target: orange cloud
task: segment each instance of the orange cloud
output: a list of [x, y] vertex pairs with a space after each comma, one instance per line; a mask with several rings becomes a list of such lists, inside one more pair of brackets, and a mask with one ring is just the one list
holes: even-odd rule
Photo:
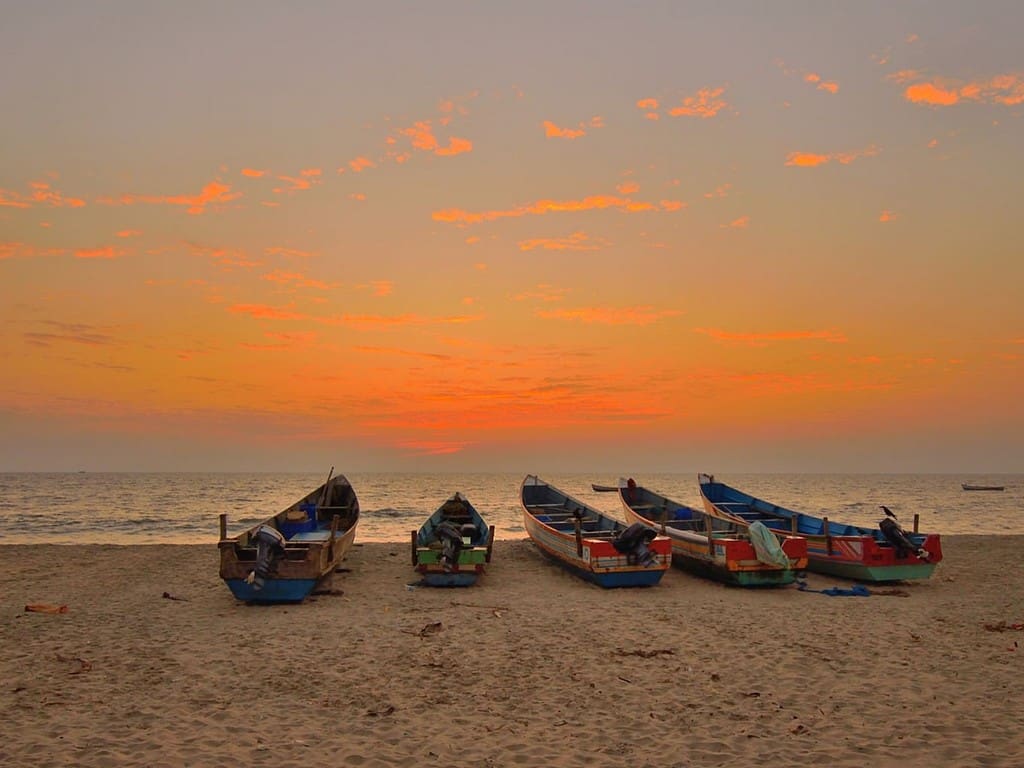
[[122, 238], [129, 238], [141, 236], [143, 233], [139, 230], [133, 230], [122, 230], [117, 232], [115, 236]]
[[289, 248], [279, 247], [269, 247], [264, 250], [267, 255], [280, 256], [287, 258], [299, 258], [308, 259], [314, 255], [312, 252]]
[[258, 178], [263, 177], [267, 172], [263, 170], [259, 170], [248, 168], [243, 168], [241, 171], [242, 175], [253, 178]]
[[906, 87], [903, 94], [905, 99], [913, 103], [939, 107], [955, 105], [963, 101], [1010, 106], [1014, 106], [1024, 103], [1024, 75], [1010, 73], [995, 76], [987, 80], [962, 83], [941, 78], [934, 78], [930, 81], [915, 83]]
[[526, 251], [537, 249], [552, 250], [592, 251], [600, 249], [610, 244], [604, 239], [592, 239], [581, 230], [563, 238], [539, 238], [520, 241], [518, 244], [519, 250]]
[[730, 182], [721, 185], [711, 192], [704, 193], [704, 198], [716, 198], [714, 197], [722, 198], [727, 196], [731, 186]]
[[722, 225], [729, 228], [742, 229], [746, 229], [749, 225], [750, 217], [745, 215], [733, 220], [727, 225]]
[[114, 259], [124, 255], [126, 252], [122, 250], [116, 249], [112, 246], [104, 246], [99, 248], [87, 249], [78, 249], [74, 251], [75, 257], [81, 259]]
[[472, 151], [473, 146], [471, 141], [462, 138], [452, 137], [449, 141], [449, 146], [444, 148], [439, 148], [434, 153], [439, 156], [453, 156]]
[[680, 310], [655, 310], [649, 306], [639, 306], [622, 308], [602, 307], [588, 307], [572, 309], [548, 310], [537, 310], [536, 315], [542, 318], [575, 321], [590, 324], [619, 325], [648, 325], [664, 318], [676, 316], [682, 314]]
[[693, 116], [703, 118], [712, 118], [729, 105], [720, 97], [725, 91], [725, 86], [717, 88], [701, 88], [695, 95], [684, 98], [681, 106], [670, 108], [667, 113], [673, 117], [686, 116]]
[[785, 165], [800, 167], [814, 167], [835, 161], [846, 166], [859, 158], [875, 156], [881, 151], [873, 145], [859, 151], [822, 154], [795, 151], [788, 154]]
[[333, 326], [346, 326], [361, 330], [380, 330], [401, 327], [454, 324], [464, 324], [478, 320], [479, 316], [462, 315], [458, 316], [428, 317], [410, 313], [402, 315], [389, 316], [377, 315], [347, 315], [315, 318], [318, 322]]
[[603, 118], [599, 117], [594, 117], [587, 123], [580, 122], [577, 129], [562, 128], [549, 121], [544, 121], [543, 126], [545, 130], [545, 135], [550, 138], [556, 138], [575, 139], [586, 135], [588, 127], [596, 128], [600, 128], [604, 126]]
[[199, 215], [205, 212], [207, 206], [226, 203], [241, 197], [243, 193], [237, 192], [231, 192], [231, 186], [215, 181], [209, 183], [196, 195], [161, 196], [126, 194], [116, 198], [105, 197], [97, 200], [98, 204], [115, 206], [122, 205], [148, 204], [186, 206], [188, 214]]
[[472, 150], [472, 142], [466, 139], [455, 137], [450, 138], [448, 147], [441, 147], [433, 132], [431, 121], [418, 121], [412, 127], [399, 129], [398, 133], [411, 139], [413, 147], [420, 150], [432, 152], [439, 156], [451, 156], [468, 152]]
[[76, 208], [86, 206], [85, 201], [77, 198], [64, 197], [62, 193], [51, 188], [49, 182], [36, 181], [29, 183], [30, 192], [26, 195], [7, 190], [0, 190], [0, 207], [28, 208], [38, 204], [51, 207], [67, 207]]
[[448, 455], [457, 453], [474, 444], [468, 441], [415, 440], [410, 440], [406, 441], [397, 441], [396, 446], [407, 449], [414, 455], [426, 456], [433, 455]]
[[547, 284], [538, 284], [534, 290], [520, 293], [513, 296], [512, 299], [516, 301], [522, 301], [532, 299], [548, 302], [557, 301], [561, 301], [571, 289], [565, 288], [560, 288]]
[[359, 173], [367, 169], [376, 167], [374, 162], [367, 158], [363, 157], [359, 157], [349, 162], [349, 166], [353, 172]]
[[306, 278], [302, 273], [287, 272], [283, 270], [275, 270], [275, 271], [262, 275], [262, 279], [268, 281], [284, 285], [288, 284], [292, 284], [298, 287], [308, 287], [328, 290], [331, 286], [323, 281]]
[[891, 211], [887, 210], [884, 210], [880, 213], [878, 221], [883, 222], [888, 222], [896, 219], [897, 215]]
[[212, 259], [224, 267], [241, 267], [246, 268], [258, 266], [259, 262], [253, 260], [246, 255], [244, 251], [189, 243], [187, 246], [194, 255], [201, 256]]
[[247, 314], [255, 318], [260, 319], [291, 320], [306, 319], [306, 315], [294, 312], [289, 309], [275, 307], [259, 304], [237, 304], [228, 308], [228, 311], [237, 314]]
[[815, 85], [817, 89], [827, 91], [834, 94], [838, 92], [839, 86], [837, 82], [823, 80], [820, 75], [813, 73], [808, 73], [804, 75], [804, 81]]
[[285, 187], [277, 187], [272, 190], [276, 193], [291, 193], [308, 190], [315, 184], [320, 182], [319, 177], [321, 173], [319, 169], [309, 169], [300, 171], [300, 177], [292, 177], [281, 175], [276, 178], [287, 183], [291, 186]]
[[830, 343], [846, 343], [847, 339], [843, 334], [833, 331], [790, 331], [763, 333], [738, 333], [709, 328], [694, 328], [695, 332], [705, 334], [720, 341], [745, 343], [754, 346], [764, 346], [767, 342], [782, 341], [820, 340]]
[[547, 137], [552, 137], [570, 139], [575, 139], [586, 135], [586, 131], [582, 128], [576, 129], [561, 128], [555, 124], [549, 121], [544, 121], [543, 126]]
[[628, 198], [608, 195], [594, 195], [578, 200], [559, 201], [544, 199], [514, 209], [472, 212], [461, 209], [446, 209], [432, 212], [432, 220], [463, 225], [473, 224], [529, 215], [542, 215], [555, 212], [576, 212], [614, 208], [631, 213], [650, 211], [672, 211], [685, 207], [685, 203], [677, 201], [662, 201], [657, 205], [651, 203], [635, 201]]
[[639, 184], [635, 182], [627, 182], [621, 184], [616, 188], [619, 193], [625, 195], [630, 195], [639, 192], [640, 188]]

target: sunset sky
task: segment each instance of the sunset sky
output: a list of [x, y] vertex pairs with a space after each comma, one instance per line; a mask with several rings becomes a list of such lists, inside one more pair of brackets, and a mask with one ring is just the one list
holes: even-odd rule
[[1024, 4], [1017, 2], [442, 2], [3, 2], [0, 44], [0, 470], [343, 471], [1024, 472]]

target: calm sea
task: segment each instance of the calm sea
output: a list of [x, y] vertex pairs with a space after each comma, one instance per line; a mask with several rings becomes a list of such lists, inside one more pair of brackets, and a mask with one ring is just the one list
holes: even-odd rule
[[[0, 474], [0, 544], [39, 543], [214, 543], [218, 538], [218, 515], [227, 512], [229, 536], [287, 507], [323, 482], [327, 474], [82, 473], [57, 474], [39, 473]], [[844, 522], [875, 526], [880, 516], [878, 504], [888, 505], [908, 529], [918, 513], [921, 530], [941, 533], [1024, 534], [1024, 475], [791, 475], [739, 474], [717, 476], [721, 481], [782, 506]], [[347, 474], [359, 498], [362, 512], [356, 542], [407, 542], [412, 531], [453, 492], [462, 491], [503, 539], [525, 538], [517, 496], [522, 474]], [[618, 515], [617, 496], [592, 492], [591, 483], [616, 484], [616, 475], [540, 474], [540, 478], [598, 509]], [[637, 482], [678, 501], [701, 508], [695, 473], [634, 475]], [[961, 489], [961, 482], [1006, 486], [1004, 491], [966, 492]]]

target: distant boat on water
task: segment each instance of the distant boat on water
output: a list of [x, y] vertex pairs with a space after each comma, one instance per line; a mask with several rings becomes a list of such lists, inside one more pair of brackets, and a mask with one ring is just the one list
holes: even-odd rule
[[1003, 491], [1006, 486], [998, 485], [989, 485], [977, 484], [961, 483], [963, 491]]

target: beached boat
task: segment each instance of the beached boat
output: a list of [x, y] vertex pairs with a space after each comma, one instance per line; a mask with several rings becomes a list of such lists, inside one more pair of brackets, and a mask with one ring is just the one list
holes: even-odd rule
[[333, 475], [333, 467], [326, 482], [282, 511], [231, 538], [227, 537], [227, 515], [220, 515], [220, 575], [236, 598], [253, 603], [277, 603], [300, 602], [333, 573], [353, 542], [359, 517], [359, 504], [354, 490], [343, 475]]
[[807, 540], [798, 536], [783, 536], [778, 538], [766, 529], [758, 536], [739, 523], [710, 515], [637, 484], [630, 478], [614, 486], [592, 485], [596, 492], [616, 491], [628, 522], [639, 522], [671, 539], [673, 564], [685, 571], [731, 585], [744, 586], [773, 586], [794, 583], [797, 572], [807, 568]]
[[417, 531], [411, 531], [412, 563], [416, 571], [421, 574], [423, 583], [430, 586], [470, 586], [477, 582], [491, 559], [495, 530], [494, 526], [489, 526], [465, 496], [457, 492], [428, 517]]
[[759, 521], [779, 535], [798, 535], [806, 538], [808, 543], [808, 570], [855, 580], [873, 582], [929, 578], [942, 558], [939, 534], [924, 534], [917, 532], [916, 518], [913, 532], [904, 531], [890, 511], [883, 507], [886, 515], [876, 528], [833, 522], [826, 517], [818, 517], [794, 511], [760, 499], [715, 480], [712, 475], [700, 474], [698, 478], [701, 497], [707, 513], [746, 525]]
[[642, 524], [627, 525], [572, 497], [533, 475], [527, 475], [521, 484], [520, 498], [527, 534], [543, 554], [575, 575], [605, 588], [654, 585], [658, 583], [671, 563], [671, 543], [668, 537], [659, 535]]
[[986, 485], [962, 483], [962, 489], [965, 491], [1003, 491], [1006, 486], [998, 485]]

